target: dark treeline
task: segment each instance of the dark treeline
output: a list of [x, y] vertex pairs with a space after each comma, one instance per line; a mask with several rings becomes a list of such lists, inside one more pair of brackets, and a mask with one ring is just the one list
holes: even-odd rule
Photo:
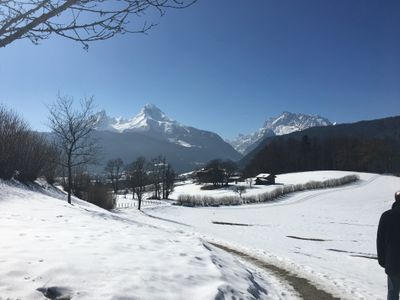
[[[90, 174], [85, 167], [81, 166], [73, 168], [71, 179], [72, 179], [71, 186], [73, 195], [81, 199], [94, 204], [105, 209], [113, 209], [115, 204], [113, 199], [112, 192], [108, 185], [104, 183], [104, 180], [99, 176], [95, 176]], [[64, 189], [66, 189], [68, 185], [66, 181], [67, 179], [64, 175], [61, 178], [61, 183]]]
[[[107, 209], [113, 208], [114, 202], [112, 191], [116, 194], [122, 190], [127, 192], [129, 188], [140, 203], [145, 192], [150, 193], [153, 199], [167, 199], [173, 190], [176, 175], [170, 163], [168, 163], [165, 156], [159, 156], [148, 161], [141, 156], [130, 164], [126, 166], [120, 158], [108, 161], [104, 171], [106, 176], [102, 175], [93, 175], [88, 172], [87, 165], [95, 162], [97, 151], [91, 151], [97, 148], [95, 142], [91, 140], [89, 134], [94, 128], [93, 117], [91, 113], [92, 101], [85, 101], [81, 111], [72, 111], [73, 98], [61, 98], [52, 108], [50, 118], [54, 127], [52, 131], [61, 133], [56, 138], [48, 139], [45, 135], [31, 131], [29, 125], [16, 113], [0, 105], [0, 179], [8, 180], [15, 179], [24, 182], [32, 182], [41, 177], [51, 184], [58, 181], [69, 194]], [[76, 137], [82, 133], [78, 130], [83, 130], [80, 140]]]
[[208, 162], [203, 169], [196, 172], [195, 177], [196, 181], [200, 183], [212, 183], [214, 187], [222, 186], [224, 185], [228, 185], [229, 179], [232, 176], [238, 171], [238, 167], [236, 163], [231, 160], [225, 160], [215, 159]]
[[400, 173], [400, 149], [399, 141], [393, 139], [389, 139], [345, 137], [334, 137], [328, 138], [314, 137], [310, 138], [305, 134], [301, 139], [278, 137], [258, 152], [246, 167], [244, 172], [248, 176], [253, 176], [262, 172], [267, 172], [275, 174], [294, 172], [317, 170], [342, 170], [381, 173]]
[[129, 189], [132, 194], [132, 198], [136, 198], [138, 201], [138, 208], [140, 211], [142, 199], [146, 193], [151, 194], [150, 199], [168, 199], [170, 194], [173, 190], [176, 176], [175, 172], [171, 165], [167, 160], [165, 156], [159, 155], [159, 156], [148, 161], [142, 156], [125, 166], [121, 158], [109, 160], [105, 168], [106, 175], [113, 188], [115, 194], [121, 193], [121, 188], [126, 197]]
[[[74, 167], [71, 178], [72, 195], [106, 209], [110, 209], [114, 208], [115, 202], [115, 195], [120, 194], [126, 195], [130, 192], [133, 198], [138, 200], [139, 204], [137, 209], [141, 209], [141, 203], [146, 193], [152, 199], [167, 199], [174, 188], [175, 179], [176, 175], [172, 167], [163, 156], [159, 156], [148, 161], [143, 157], [139, 157], [134, 161], [126, 166], [120, 158], [113, 159], [108, 161], [104, 169], [105, 173], [100, 175], [90, 174], [85, 166]], [[61, 175], [61, 183], [65, 189], [67, 186], [67, 176]], [[66, 171], [61, 169], [62, 173]]]
[[[384, 139], [397, 141], [400, 145], [400, 116], [395, 117], [390, 117], [382, 119], [363, 121], [347, 124], [339, 124], [332, 126], [312, 127], [302, 131], [293, 132], [285, 136], [269, 137], [262, 140], [257, 147], [240, 160], [239, 165], [242, 169], [246, 167], [257, 153], [261, 152], [267, 145], [277, 139], [287, 139], [292, 138], [297, 140], [301, 140], [303, 136], [307, 136], [311, 139], [317, 138], [322, 140], [339, 138], [344, 137], [365, 140], [380, 140]], [[393, 143], [393, 141], [389, 141], [389, 143]]]
[[0, 178], [7, 180], [13, 178], [23, 182], [33, 181], [40, 176], [44, 177], [50, 182], [54, 182], [55, 174], [57, 167], [57, 161], [59, 158], [59, 153], [56, 146], [48, 141], [45, 137], [38, 133], [31, 131], [26, 122], [17, 114], [9, 110], [4, 107], [0, 106]]

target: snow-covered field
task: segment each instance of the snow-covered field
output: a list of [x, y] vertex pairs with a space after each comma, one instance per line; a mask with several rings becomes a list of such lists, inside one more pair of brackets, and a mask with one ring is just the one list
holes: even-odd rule
[[[329, 179], [335, 179], [354, 174], [354, 172], [319, 171], [318, 171], [306, 172], [286, 174], [281, 174], [276, 177], [276, 185], [256, 185], [245, 182], [238, 182], [238, 185], [246, 186], [246, 192], [242, 195], [246, 197], [252, 196], [256, 196], [273, 190], [283, 185], [289, 185], [304, 184], [311, 181], [323, 181]], [[233, 188], [236, 184], [231, 183], [230, 186], [212, 190], [201, 190], [202, 185], [187, 181], [186, 184], [178, 185], [170, 196], [171, 199], [178, 199], [179, 196], [184, 195], [188, 195], [209, 196], [214, 198], [225, 197], [233, 197], [238, 195]]]
[[[232, 207], [220, 207], [192, 208], [176, 206], [160, 206], [146, 209], [147, 213], [158, 218], [175, 222], [170, 224], [174, 227], [179, 226], [187, 231], [198, 232], [211, 240], [216, 240], [254, 254], [260, 258], [286, 268], [307, 277], [338, 296], [347, 299], [384, 299], [386, 292], [386, 276], [377, 263], [375, 244], [377, 225], [382, 212], [389, 209], [394, 200], [394, 192], [400, 189], [400, 178], [391, 176], [382, 176], [373, 174], [357, 173], [362, 180], [353, 184], [336, 188], [295, 193], [278, 202]], [[290, 174], [279, 176], [278, 182], [296, 183], [312, 178], [317, 180], [326, 177], [341, 177], [349, 172], [313, 172]], [[181, 193], [194, 192], [195, 185], [177, 187], [174, 197]], [[220, 225], [212, 222], [219, 222], [248, 224], [249, 226]], [[176, 223], [185, 223], [185, 227]]]
[[111, 213], [76, 199], [73, 206], [66, 203], [65, 196], [53, 189], [44, 191], [37, 187], [35, 191], [20, 184], [0, 181], [0, 299], [46, 299], [43, 294], [54, 300], [57, 294], [64, 299], [213, 299], [218, 296], [222, 299], [259, 297], [261, 299], [286, 299], [280, 294], [286, 289], [273, 279], [244, 265], [228, 254], [210, 245], [191, 233], [180, 229], [151, 224], [155, 220], [131, 208], [128, 213], [121, 212]]
[[[108, 212], [74, 198], [74, 206], [66, 204], [64, 195], [52, 189], [46, 191], [39, 188], [35, 191], [17, 183], [0, 182], [0, 299], [45, 299], [43, 293], [57, 292], [78, 299], [210, 299], [252, 298], [267, 299], [295, 299], [291, 289], [271, 275], [240, 262], [228, 254], [208, 244], [207, 240], [228, 245], [308, 278], [333, 294], [344, 299], [385, 299], [386, 284], [384, 271], [377, 265], [375, 245], [376, 230], [380, 214], [391, 206], [394, 192], [400, 188], [400, 177], [358, 173], [361, 178], [359, 182], [337, 188], [294, 193], [276, 202], [241, 206], [193, 208], [151, 203], [140, 214], [135, 207]], [[350, 172], [325, 171], [288, 174], [277, 177], [279, 182], [287, 184], [342, 177]], [[183, 191], [192, 190], [198, 186], [190, 184], [178, 187], [172, 197], [176, 197]], [[220, 223], [234, 223], [238, 225], [224, 225]]]

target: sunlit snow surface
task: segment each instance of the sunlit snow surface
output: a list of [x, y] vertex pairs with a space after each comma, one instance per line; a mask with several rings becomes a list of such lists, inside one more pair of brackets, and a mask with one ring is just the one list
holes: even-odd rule
[[[391, 207], [394, 192], [400, 188], [400, 178], [360, 173], [361, 182], [338, 188], [297, 193], [273, 203], [230, 207], [206, 208], [189, 208], [172, 206], [167, 204], [145, 206], [145, 214], [138, 213], [135, 208], [123, 209], [110, 213], [75, 199], [72, 207], [63, 200], [53, 197], [65, 197], [51, 190], [45, 195], [43, 191], [35, 192], [20, 185], [0, 182], [0, 299], [44, 299], [40, 290], [55, 288], [74, 299], [213, 299], [222, 292], [228, 300], [233, 296], [248, 299], [255, 297], [248, 291], [254, 291], [253, 275], [260, 287], [258, 291], [259, 299], [290, 299], [294, 297], [283, 284], [268, 274], [256, 272], [250, 265], [243, 265], [227, 254], [208, 245], [203, 239], [224, 243], [309, 278], [327, 290], [345, 299], [384, 299], [386, 290], [385, 274], [377, 264], [375, 247], [376, 227], [381, 213]], [[310, 172], [285, 175], [279, 179], [288, 183], [299, 183], [309, 179], [338, 178], [349, 172]], [[247, 224], [251, 226], [216, 225], [212, 221]], [[187, 190], [198, 188], [189, 185], [180, 187]]]
[[[224, 242], [255, 255], [267, 261], [284, 267], [309, 278], [336, 295], [346, 299], [384, 299], [386, 295], [386, 278], [383, 269], [379, 267], [376, 258], [376, 230], [381, 213], [390, 208], [394, 200], [394, 192], [400, 189], [400, 178], [391, 176], [383, 176], [372, 174], [358, 173], [361, 179], [358, 183], [338, 188], [295, 193], [277, 202], [233, 207], [193, 208], [170, 206], [160, 206], [153, 208], [147, 208], [146, 212], [154, 216], [186, 224], [192, 227], [182, 226], [186, 230], [197, 232], [212, 239]], [[350, 173], [348, 172], [327, 171], [287, 174], [279, 179], [288, 183], [299, 183], [315, 177], [338, 178]], [[187, 185], [177, 188], [175, 195], [191, 192], [195, 194], [199, 186]], [[251, 226], [234, 226], [213, 224], [212, 221], [247, 224]], [[175, 223], [170, 226], [180, 226]]]
[[[244, 197], [249, 196], [256, 196], [271, 191], [284, 185], [297, 184], [304, 184], [311, 181], [322, 181], [330, 179], [340, 178], [348, 175], [357, 174], [353, 172], [321, 171], [315, 171], [311, 172], [307, 172], [286, 174], [277, 175], [276, 180], [276, 185], [258, 185], [250, 184], [246, 181], [238, 182], [237, 185], [242, 185], [246, 187], [246, 190], [243, 194]], [[176, 199], [181, 195], [211, 196], [215, 198], [221, 197], [238, 196], [238, 194], [233, 190], [235, 185], [231, 184], [227, 187], [211, 190], [201, 190], [202, 185], [200, 184], [191, 183], [191, 181], [188, 181], [184, 184], [178, 183], [170, 197], [172, 199]], [[253, 178], [252, 182], [254, 182]]]
[[111, 213], [84, 202], [74, 199], [73, 206], [66, 203], [65, 196], [53, 189], [46, 192], [37, 188], [37, 192], [18, 183], [0, 182], [0, 299], [44, 299], [43, 292], [48, 295], [57, 293], [62, 297], [76, 299], [213, 299], [218, 295], [224, 295], [228, 299], [235, 298], [251, 299], [256, 295], [261, 299], [280, 299], [291, 298], [278, 283], [242, 264], [231, 256], [211, 246], [192, 233], [161, 224], [153, 225], [154, 219], [140, 213], [133, 209], [128, 212]]

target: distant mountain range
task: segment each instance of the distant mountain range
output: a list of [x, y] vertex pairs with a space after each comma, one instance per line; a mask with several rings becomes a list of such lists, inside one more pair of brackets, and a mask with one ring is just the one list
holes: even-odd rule
[[116, 118], [108, 116], [105, 111], [101, 111], [96, 115], [97, 119], [97, 125], [95, 135], [102, 149], [102, 161], [119, 157], [126, 163], [130, 163], [139, 156], [144, 156], [149, 159], [161, 155], [165, 155], [167, 159], [178, 172], [189, 171], [195, 169], [212, 159], [218, 158], [223, 159], [239, 160], [242, 156], [236, 151], [218, 135], [212, 132], [206, 131], [183, 125], [176, 121], [170, 118], [156, 106], [152, 104], [146, 104], [137, 115], [130, 119]]
[[227, 140], [234, 148], [234, 149], [243, 154], [246, 154], [256, 148], [261, 141], [268, 137], [279, 135], [283, 135], [298, 131], [301, 131], [311, 127], [334, 125], [327, 119], [322, 117], [303, 114], [297, 114], [289, 112], [283, 112], [282, 114], [276, 117], [272, 117], [266, 121], [262, 127], [253, 133], [246, 135], [240, 134], [233, 140]]
[[156, 106], [152, 104], [146, 104], [137, 115], [130, 119], [110, 117], [104, 110], [96, 114], [97, 122], [94, 136], [98, 141], [101, 151], [99, 159], [100, 164], [91, 169], [96, 172], [102, 172], [105, 164], [110, 159], [121, 158], [126, 165], [132, 162], [141, 155], [148, 159], [163, 155], [169, 161], [177, 172], [186, 172], [199, 168], [212, 159], [229, 159], [238, 162], [239, 167], [244, 168], [251, 163], [257, 167], [255, 157], [260, 161], [259, 168], [263, 159], [262, 154], [267, 145], [277, 140], [287, 141], [289, 139], [300, 140], [306, 135], [311, 139], [336, 139], [342, 137], [348, 137], [362, 139], [387, 139], [395, 142], [389, 145], [400, 145], [400, 128], [399, 123], [400, 117], [358, 122], [353, 124], [333, 124], [325, 118], [318, 116], [314, 116], [284, 112], [279, 116], [268, 119], [260, 129], [250, 135], [239, 135], [234, 141], [224, 141], [218, 134], [184, 125], [170, 118]]
[[[261, 140], [255, 148], [244, 156], [238, 163], [240, 167], [244, 168], [250, 166], [253, 170], [267, 172], [264, 168], [262, 163], [268, 160], [265, 154], [269, 146], [274, 143], [288, 146], [283, 150], [289, 153], [297, 150], [288, 148], [290, 141], [302, 141], [306, 138], [311, 144], [318, 142], [325, 145], [317, 152], [320, 155], [328, 157], [332, 151], [342, 151], [342, 159], [350, 161], [355, 160], [354, 156], [364, 154], [359, 152], [365, 152], [370, 151], [375, 156], [369, 159], [365, 158], [366, 162], [370, 169], [355, 169], [347, 166], [346, 170], [352, 170], [376, 172], [382, 172], [381, 170], [389, 172], [400, 170], [400, 116], [386, 118], [359, 122], [347, 124], [339, 124], [334, 126], [312, 127], [302, 131], [298, 131], [285, 135], [268, 137]], [[379, 169], [375, 166], [378, 160], [382, 162], [385, 158], [389, 161], [386, 166]], [[365, 149], [361, 150], [355, 147], [362, 142]], [[290, 162], [285, 161], [283, 165], [290, 165]], [[355, 149], [349, 149], [354, 144]], [[311, 160], [317, 159], [313, 156]], [[276, 156], [274, 160], [279, 160]], [[329, 168], [336, 169], [333, 166]]]
[[278, 116], [268, 119], [260, 129], [250, 135], [239, 135], [234, 141], [225, 141], [215, 133], [183, 125], [169, 117], [154, 104], [146, 104], [137, 115], [129, 119], [108, 116], [104, 110], [96, 114], [97, 122], [95, 137], [99, 140], [103, 155], [101, 161], [121, 157], [127, 164], [142, 155], [149, 159], [159, 155], [164, 155], [178, 171], [188, 171], [199, 167], [210, 160], [215, 158], [237, 160], [241, 159], [242, 154], [248, 154], [258, 146], [265, 138], [303, 130], [312, 127], [333, 125], [330, 121], [323, 117], [285, 112]]

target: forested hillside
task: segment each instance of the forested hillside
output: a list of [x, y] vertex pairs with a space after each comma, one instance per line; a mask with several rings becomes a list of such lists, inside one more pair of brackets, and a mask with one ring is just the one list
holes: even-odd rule
[[268, 172], [277, 174], [289, 172], [330, 169], [335, 170], [346, 170], [382, 173], [400, 173], [400, 117], [393, 117], [384, 119], [325, 127], [311, 128], [304, 131], [279, 137], [275, 137], [264, 140], [263, 144], [243, 160], [247, 163], [245, 167], [245, 173], [250, 176], [262, 172]]

